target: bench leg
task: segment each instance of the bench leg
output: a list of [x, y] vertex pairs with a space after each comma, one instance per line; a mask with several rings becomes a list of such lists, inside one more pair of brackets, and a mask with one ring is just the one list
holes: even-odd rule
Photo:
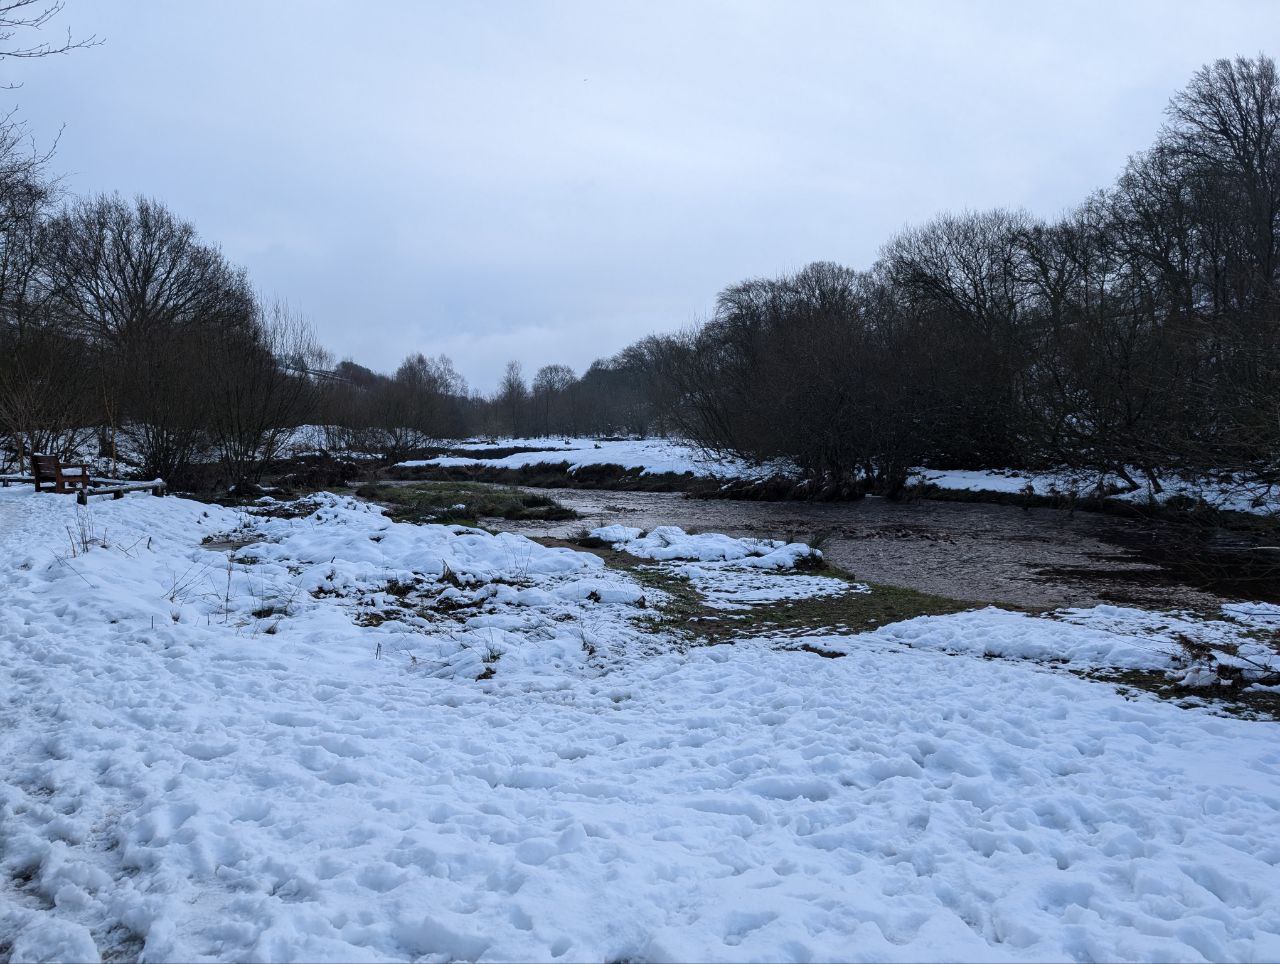
[[87, 497], [88, 495], [87, 490], [81, 489], [77, 494], [77, 503], [82, 506], [87, 506]]
[[113, 493], [113, 500], [117, 500], [123, 498], [125, 493], [120, 491], [116, 491], [118, 492]]

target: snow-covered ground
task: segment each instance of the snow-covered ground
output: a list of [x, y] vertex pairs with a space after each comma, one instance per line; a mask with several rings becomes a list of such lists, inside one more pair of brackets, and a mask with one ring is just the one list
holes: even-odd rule
[[477, 465], [498, 468], [517, 468], [542, 464], [555, 465], [568, 463], [571, 471], [594, 465], [616, 465], [649, 473], [665, 473], [734, 478], [767, 475], [770, 471], [739, 460], [709, 457], [698, 447], [671, 439], [653, 438], [622, 440], [603, 440], [552, 437], [548, 438], [508, 438], [493, 442], [468, 442], [452, 443], [458, 448], [476, 452], [486, 449], [528, 448], [535, 450], [491, 458], [472, 456], [443, 456], [431, 459], [401, 462], [402, 467]]
[[1280, 673], [1280, 652], [1259, 638], [1273, 635], [1280, 606], [1252, 603], [1246, 607], [1228, 605], [1218, 620], [1189, 613], [1157, 612], [1110, 605], [1087, 608], [1070, 608], [1036, 616], [991, 607], [945, 616], [925, 616], [890, 624], [870, 633], [830, 643], [837, 651], [846, 652], [866, 644], [872, 638], [940, 652], [1066, 664], [1079, 668], [1151, 670], [1165, 672], [1170, 678], [1191, 686], [1207, 684], [1210, 665], [1188, 657], [1187, 643], [1214, 651], [1213, 663], [1248, 667], [1251, 675]]
[[[1272, 960], [1280, 956], [1280, 726], [1189, 709], [1071, 675], [1050, 662], [1170, 668], [1182, 632], [1227, 644], [1280, 624], [1277, 607], [1236, 605], [1215, 621], [1103, 607], [1038, 617], [992, 609], [909, 621], [857, 636], [811, 637], [815, 649], [848, 654], [832, 660], [768, 637], [690, 649], [654, 615], [662, 600], [597, 557], [467, 528], [397, 524], [355, 501], [322, 495], [300, 506], [263, 502], [264, 515], [142, 495], [75, 508], [72, 498], [0, 489], [0, 958], [78, 960], [514, 960]], [[715, 585], [746, 593], [753, 579], [826, 579], [743, 564], [783, 548], [667, 532], [661, 538], [684, 551], [644, 565], [703, 568]], [[797, 582], [797, 595], [836, 590]]]
[[[695, 445], [667, 438], [603, 439], [552, 436], [461, 440], [431, 439], [424, 436], [418, 441], [424, 446], [462, 450], [469, 454], [400, 462], [397, 467], [450, 466], [473, 466], [514, 469], [539, 465], [568, 465], [570, 474], [588, 466], [615, 465], [649, 474], [686, 474], [728, 481], [799, 475], [794, 466], [783, 462], [760, 465], [731, 457], [710, 455]], [[1102, 496], [1135, 503], [1164, 502], [1176, 496], [1222, 509], [1266, 515], [1280, 515], [1280, 491], [1273, 485], [1226, 474], [1216, 481], [1188, 480], [1173, 476], [1162, 478], [1160, 492], [1143, 485], [1133, 491], [1117, 477], [1082, 471], [1033, 472], [1009, 469], [934, 469], [921, 467], [912, 471], [913, 480], [947, 490], [1007, 494], [1028, 493], [1044, 496]], [[284, 455], [299, 456], [329, 449], [341, 432], [319, 425], [302, 425], [289, 430], [280, 448]], [[88, 431], [77, 457], [89, 462], [95, 472], [108, 472], [111, 462], [97, 455], [97, 445]], [[342, 449], [342, 456], [358, 460], [378, 458], [374, 453]], [[531, 451], [487, 457], [478, 453], [522, 447]], [[137, 459], [123, 442], [121, 455], [125, 465], [135, 464]]]
[[661, 526], [646, 534], [641, 529], [616, 524], [592, 529], [588, 535], [635, 557], [677, 564], [660, 567], [694, 585], [705, 604], [716, 609], [746, 609], [754, 605], [841, 594], [849, 592], [865, 593], [868, 587], [827, 576], [800, 575], [793, 571], [821, 561], [821, 553], [803, 544], [764, 539], [736, 538], [714, 533], [690, 534], [676, 526]]
[[[670, 439], [601, 440], [551, 437], [441, 443], [474, 453], [489, 449], [526, 448], [535, 450], [490, 458], [477, 455], [447, 456], [401, 463], [402, 467], [472, 465], [503, 468], [569, 463], [571, 473], [585, 466], [614, 464], [651, 473], [682, 473], [726, 479], [748, 479], [797, 474], [794, 468], [781, 463], [762, 466], [731, 458], [710, 456], [695, 446]], [[1179, 496], [1223, 509], [1264, 514], [1280, 514], [1280, 493], [1275, 487], [1228, 475], [1214, 482], [1189, 481], [1173, 477], [1164, 478], [1159, 493], [1144, 487], [1131, 491], [1118, 478], [1083, 472], [1031, 472], [998, 469], [948, 470], [921, 468], [913, 470], [913, 479], [944, 489], [1005, 494], [1028, 493], [1039, 495], [1101, 495], [1131, 502], [1164, 501]]]
[[1193, 481], [1172, 477], [1161, 479], [1161, 491], [1153, 491], [1148, 484], [1132, 490], [1117, 477], [1066, 471], [1037, 473], [1013, 470], [950, 470], [916, 469], [914, 478], [941, 488], [959, 491], [1010, 493], [1027, 493], [1044, 496], [1067, 495], [1089, 496], [1099, 494], [1118, 500], [1138, 503], [1165, 502], [1177, 496], [1220, 509], [1259, 514], [1280, 514], [1280, 492], [1274, 486], [1228, 475], [1214, 482]]
[[685, 560], [704, 562], [731, 562], [740, 567], [766, 569], [790, 569], [801, 567], [811, 560], [820, 562], [822, 554], [801, 543], [785, 543], [779, 540], [740, 538], [714, 533], [691, 534], [676, 526], [660, 526], [647, 533], [637, 528], [615, 524], [591, 530], [589, 535], [611, 544], [614, 548], [640, 558], [668, 561]]

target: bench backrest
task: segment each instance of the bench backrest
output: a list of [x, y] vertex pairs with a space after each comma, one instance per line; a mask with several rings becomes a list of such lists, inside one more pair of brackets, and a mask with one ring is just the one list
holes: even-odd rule
[[38, 481], [52, 481], [56, 480], [59, 463], [58, 457], [50, 455], [32, 454], [31, 459], [33, 477]]

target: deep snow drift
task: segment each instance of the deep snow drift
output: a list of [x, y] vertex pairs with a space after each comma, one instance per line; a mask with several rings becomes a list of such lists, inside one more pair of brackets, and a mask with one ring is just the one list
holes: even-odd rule
[[[7, 489], [0, 504], [0, 957], [175, 960], [530, 959], [593, 960], [1050, 959], [1269, 960], [1280, 956], [1280, 728], [1120, 693], [1047, 663], [1169, 667], [1182, 629], [1224, 639], [1280, 619], [1276, 607], [1242, 607], [1213, 622], [1115, 609], [1068, 611], [1047, 619], [993, 610], [917, 619], [858, 636], [814, 639], [838, 660], [793, 650], [794, 638], [690, 648], [659, 617], [655, 593], [589, 555], [471, 529], [393, 523], [361, 504], [328, 495], [256, 516], [173, 498], [132, 497], [77, 512], [71, 498]], [[685, 536], [692, 556], [645, 563], [703, 569], [731, 591], [756, 579], [826, 579], [742, 565], [769, 554], [701, 557], [713, 539]]]

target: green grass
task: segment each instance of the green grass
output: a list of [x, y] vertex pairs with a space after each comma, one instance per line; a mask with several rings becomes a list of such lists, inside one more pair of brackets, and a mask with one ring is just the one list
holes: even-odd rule
[[398, 521], [421, 523], [450, 523], [473, 524], [481, 517], [493, 517], [511, 520], [560, 520], [577, 518], [576, 512], [543, 495], [528, 493], [515, 488], [463, 482], [421, 482], [405, 485], [368, 484], [357, 489], [355, 495], [390, 506], [389, 515]]

